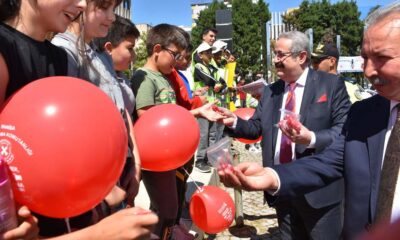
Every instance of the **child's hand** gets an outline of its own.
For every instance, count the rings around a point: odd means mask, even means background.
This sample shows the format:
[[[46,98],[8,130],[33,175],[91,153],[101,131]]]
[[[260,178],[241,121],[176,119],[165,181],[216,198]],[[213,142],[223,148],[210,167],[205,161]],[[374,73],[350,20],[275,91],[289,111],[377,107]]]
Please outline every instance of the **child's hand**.
[[[34,239],[38,239],[39,228],[38,227],[38,220],[34,217],[26,206],[23,206],[18,209],[18,215],[20,219],[20,224],[18,227],[3,234],[2,239],[7,240],[13,240],[22,239],[27,240]]]

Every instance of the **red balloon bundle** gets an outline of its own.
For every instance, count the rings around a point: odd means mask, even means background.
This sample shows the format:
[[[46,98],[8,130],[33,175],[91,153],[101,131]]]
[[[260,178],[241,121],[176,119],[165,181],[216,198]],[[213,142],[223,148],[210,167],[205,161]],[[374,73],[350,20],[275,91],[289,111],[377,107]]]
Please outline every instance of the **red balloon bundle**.
[[[228,193],[219,188],[215,186],[206,186],[199,188],[193,195],[191,199],[189,208],[191,217],[194,223],[201,229],[207,233],[215,234],[220,232],[228,228],[232,223],[234,219],[235,213],[235,208],[234,203],[232,199]]]
[[[247,120],[251,118],[254,114],[255,110],[254,108],[239,108],[233,113],[239,117],[245,120]],[[260,135],[260,137],[254,140],[250,139],[240,138],[235,138],[239,141],[243,143],[248,144],[256,143],[260,141],[262,137]]]
[[[110,98],[98,88],[92,84],[79,79],[68,77],[50,77],[32,82],[14,94],[3,107],[0,116],[0,155],[7,162],[12,173],[13,190],[17,201],[21,204],[27,205],[31,210],[46,216],[60,218],[75,216],[92,208],[100,202],[111,189],[119,177],[125,161],[127,150],[127,132],[121,115]]]
[[[200,132],[198,124],[196,120],[191,113],[182,107],[174,104],[163,104],[152,107],[144,113],[134,125],[134,129],[136,141],[141,161],[141,168],[153,171],[166,171],[178,168],[186,163],[192,157],[196,150],[200,139]]]

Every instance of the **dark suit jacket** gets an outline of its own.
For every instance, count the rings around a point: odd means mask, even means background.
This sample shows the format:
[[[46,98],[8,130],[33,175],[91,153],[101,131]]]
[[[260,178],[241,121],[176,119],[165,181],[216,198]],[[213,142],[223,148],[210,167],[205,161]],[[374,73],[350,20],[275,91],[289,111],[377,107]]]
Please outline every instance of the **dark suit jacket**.
[[[287,196],[295,196],[307,192],[343,177],[345,181],[345,212],[344,227],[343,231],[345,239],[352,239],[361,232],[369,228],[375,217],[381,167],[385,137],[390,111],[390,101],[378,95],[354,104],[351,109],[348,118],[341,134],[337,137],[332,145],[320,154],[305,158],[285,166],[275,166],[281,181],[281,188],[278,195]]]
[[[296,144],[295,149],[297,159],[320,152],[329,145],[340,132],[344,123],[351,104],[343,81],[339,80],[337,76],[323,72],[313,70],[309,69],[300,110],[300,122],[310,130],[314,132],[316,136],[316,140],[315,149],[307,149],[307,146]],[[249,121],[245,121],[239,118],[234,132],[234,136],[255,139],[262,135],[262,149],[263,165],[270,167],[274,165],[274,156],[276,147],[280,147],[280,143],[277,143],[277,136],[279,129],[273,126],[279,122],[282,103],[285,87],[284,81],[280,80],[264,88],[263,96],[253,116]],[[343,184],[342,180],[338,180],[325,187],[310,193],[305,196],[309,204],[315,208],[319,208],[331,205],[338,202],[343,199]],[[265,196],[271,205],[276,199],[266,194]],[[320,97],[326,95],[326,101],[319,101]]]

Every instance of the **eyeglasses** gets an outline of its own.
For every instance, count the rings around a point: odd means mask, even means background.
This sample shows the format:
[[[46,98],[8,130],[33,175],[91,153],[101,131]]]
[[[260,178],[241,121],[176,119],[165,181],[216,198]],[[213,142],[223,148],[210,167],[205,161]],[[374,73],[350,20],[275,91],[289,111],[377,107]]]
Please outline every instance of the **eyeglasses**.
[[[278,60],[282,60],[283,58],[283,60],[290,56],[298,54],[300,52],[287,52],[277,51],[272,52],[274,53],[276,59],[277,58]]]
[[[161,48],[171,54],[175,61],[178,61],[183,60],[184,56],[183,56],[179,53],[165,47],[163,47]]]

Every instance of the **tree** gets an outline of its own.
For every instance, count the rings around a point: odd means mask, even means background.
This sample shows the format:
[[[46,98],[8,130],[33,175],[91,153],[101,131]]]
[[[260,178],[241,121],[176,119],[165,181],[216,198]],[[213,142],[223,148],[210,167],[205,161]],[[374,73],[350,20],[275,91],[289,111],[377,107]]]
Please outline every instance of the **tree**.
[[[136,69],[142,67],[143,67],[146,62],[147,58],[147,50],[146,48],[147,34],[146,32],[142,32],[140,38],[138,42],[138,46],[135,48],[136,56],[135,62],[134,65],[134,69]]]
[[[223,2],[219,2],[215,0],[209,5],[209,7],[200,12],[199,17],[196,21],[196,25],[193,29],[192,27],[191,38],[192,44],[195,48],[196,47],[202,42],[202,33],[205,29],[210,28],[215,28],[216,24],[215,18],[215,14],[216,10],[226,9],[226,7]]]
[[[233,50],[237,58],[237,68],[240,73],[245,74],[249,72],[254,73],[262,71],[264,69],[264,65],[262,61],[262,55],[264,51],[266,57],[266,48],[265,50],[266,40],[262,37],[266,35],[265,33],[265,23],[270,17],[267,5],[262,1],[258,1],[257,4],[253,4],[251,0],[233,0],[232,4],[233,26]]]
[[[259,21],[261,32],[261,42],[262,50],[261,52],[263,57],[262,58],[262,62],[264,74],[268,74],[267,63],[267,48],[266,43],[267,45],[266,32],[266,23],[271,17],[269,10],[269,5],[267,4],[262,0],[258,0],[257,5]]]
[[[314,38],[314,45],[323,41],[333,41],[335,35],[341,35],[341,55],[357,55],[359,54],[363,28],[363,23],[360,19],[361,14],[358,10],[356,2],[352,0],[338,2],[332,5],[328,0],[316,1],[312,1],[304,0],[298,9],[283,17],[284,23],[293,25],[298,30],[303,32],[309,28],[313,28]]]

